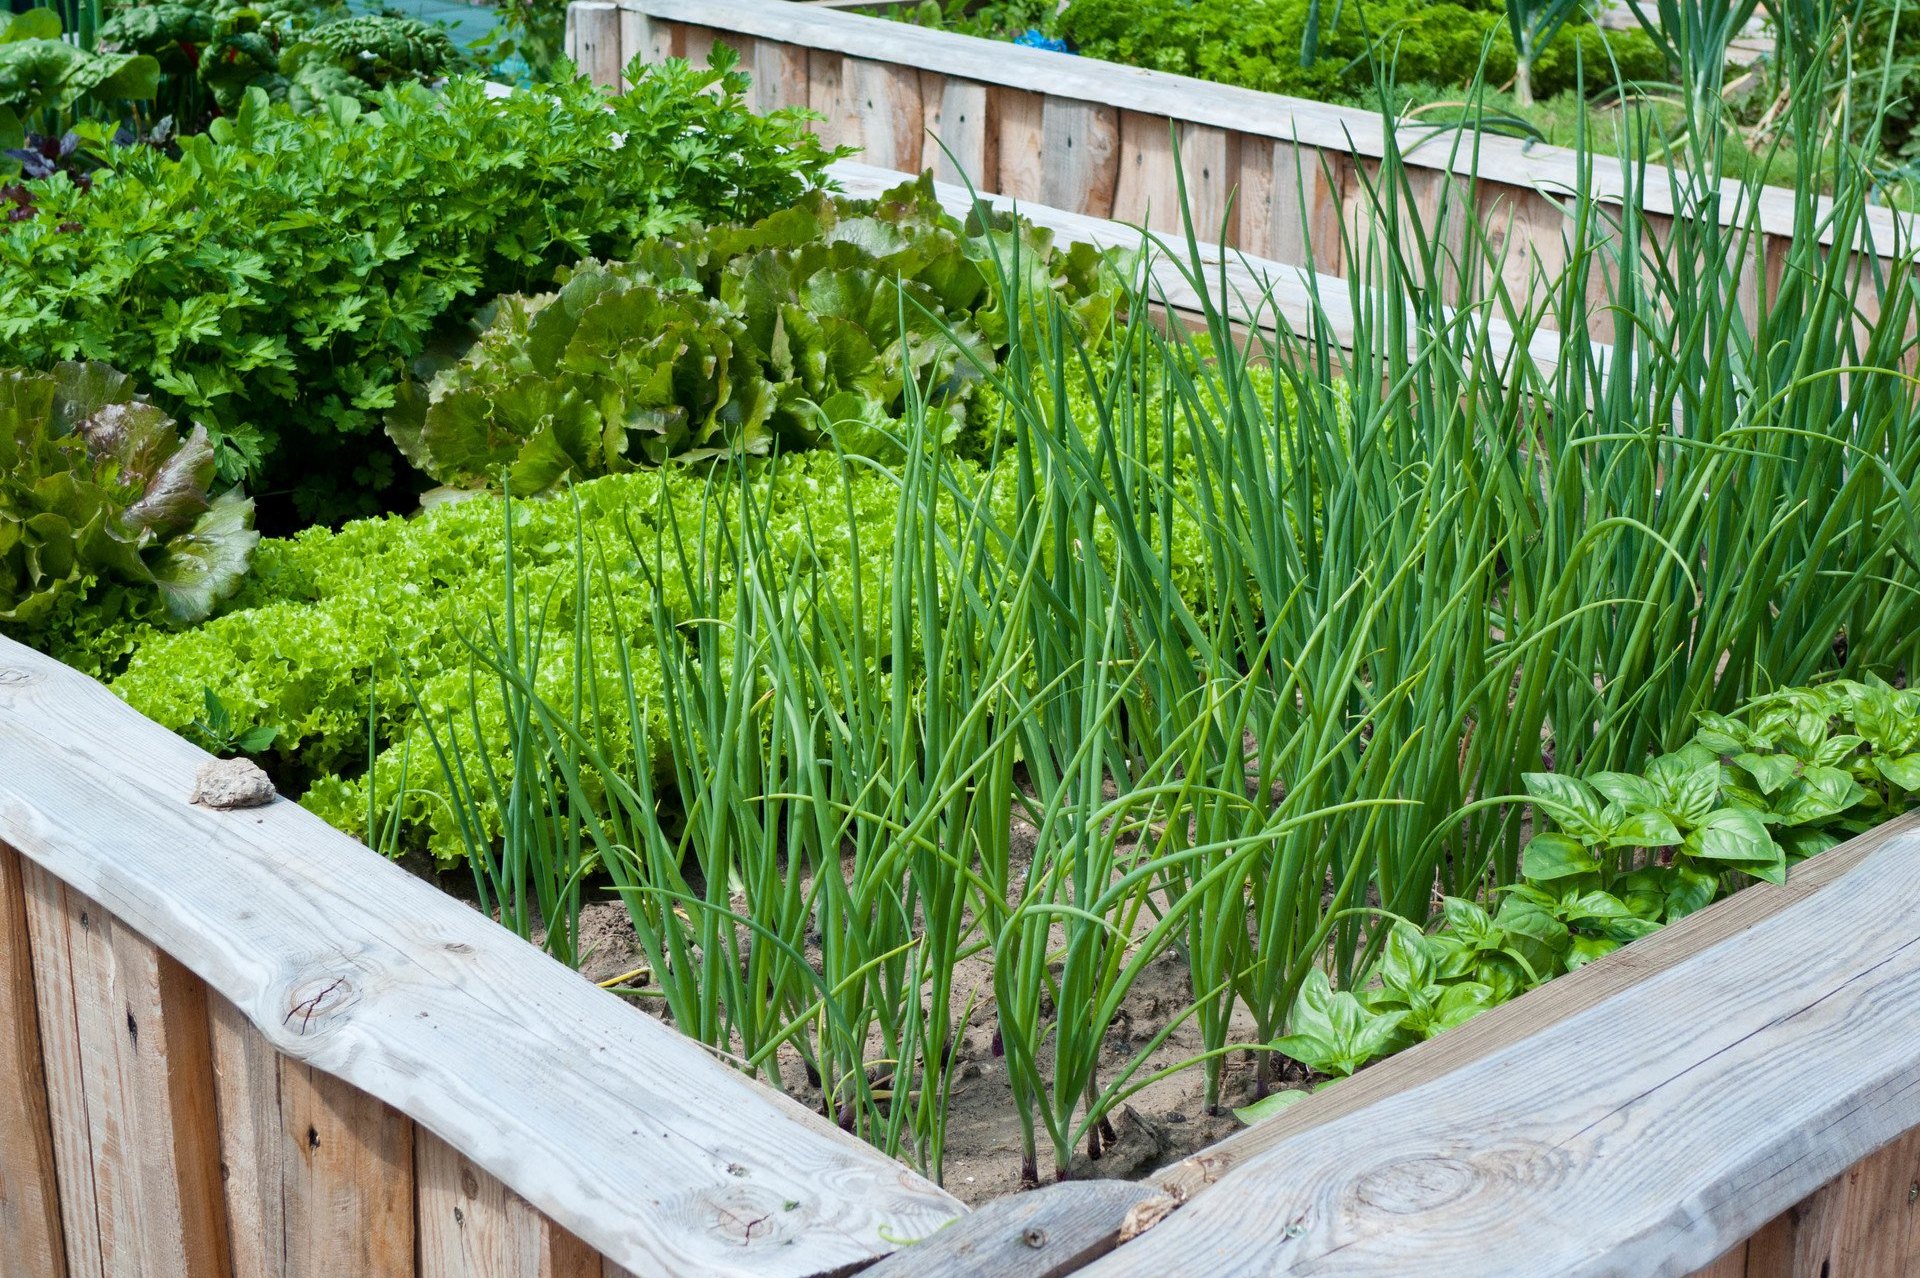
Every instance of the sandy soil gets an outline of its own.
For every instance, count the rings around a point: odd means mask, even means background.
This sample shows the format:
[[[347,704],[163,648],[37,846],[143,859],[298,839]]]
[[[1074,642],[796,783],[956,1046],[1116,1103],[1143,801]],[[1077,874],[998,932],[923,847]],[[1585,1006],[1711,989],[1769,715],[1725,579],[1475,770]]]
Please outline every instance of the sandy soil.
[[[975,1002],[957,1053],[960,1064],[950,1103],[944,1180],[947,1189],[971,1205],[1020,1189],[1020,1129],[1004,1062],[992,1052],[994,1029],[990,962],[974,958],[956,973],[955,1003]],[[1105,1178],[1139,1178],[1225,1137],[1240,1126],[1229,1110],[1251,1096],[1253,1065],[1238,1054],[1226,1065],[1221,1115],[1205,1112],[1203,1072],[1197,1068],[1183,1070],[1136,1093],[1113,1118],[1116,1140],[1097,1162],[1089,1162],[1084,1145],[1076,1153],[1072,1175]],[[1192,1001],[1184,963],[1170,953],[1151,965],[1134,986],[1105,1045],[1115,1073]],[[645,964],[623,905],[612,902],[587,905],[581,920],[582,974],[597,982],[611,981]],[[1142,1075],[1192,1057],[1202,1049],[1191,1019],[1177,1027],[1147,1060]],[[782,1082],[795,1099],[818,1109],[821,1097],[796,1057],[782,1061]],[[635,999],[636,1006],[654,1016],[662,1013],[658,1002]],[[1044,1145],[1040,1154],[1045,1175],[1049,1156]]]

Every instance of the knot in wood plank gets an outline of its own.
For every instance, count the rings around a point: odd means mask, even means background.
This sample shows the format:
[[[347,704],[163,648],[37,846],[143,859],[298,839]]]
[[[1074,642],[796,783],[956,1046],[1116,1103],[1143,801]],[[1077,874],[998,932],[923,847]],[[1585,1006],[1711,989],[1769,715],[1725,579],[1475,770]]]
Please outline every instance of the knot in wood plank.
[[[1446,1156],[1422,1155],[1389,1163],[1365,1173],[1353,1187],[1354,1196],[1368,1208],[1395,1215],[1414,1215],[1446,1207],[1468,1198],[1481,1184],[1483,1177],[1471,1162]]]
[[[755,1249],[786,1244],[813,1221],[813,1204],[782,1195],[773,1189],[735,1180],[731,1183],[701,1191],[685,1199],[683,1210],[693,1212],[702,1231],[730,1247]]]
[[[11,687],[24,686],[38,681],[39,676],[30,671],[13,667],[0,667],[0,687]]]
[[[362,996],[360,986],[349,976],[335,972],[313,975],[297,980],[284,995],[282,1025],[297,1035],[309,1039],[333,1029],[343,1022]]]

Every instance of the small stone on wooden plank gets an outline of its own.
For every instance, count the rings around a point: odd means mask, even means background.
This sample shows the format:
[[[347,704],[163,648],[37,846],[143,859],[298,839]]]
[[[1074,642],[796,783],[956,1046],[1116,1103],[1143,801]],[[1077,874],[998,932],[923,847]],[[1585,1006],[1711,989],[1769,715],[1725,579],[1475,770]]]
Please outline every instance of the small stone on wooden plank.
[[[272,781],[260,767],[247,758],[208,760],[199,767],[189,802],[218,810],[229,810],[261,807],[273,802],[276,794]]]
[[[1154,1206],[1163,1200],[1169,1209],[1174,1201],[1149,1184],[1113,1180],[1068,1181],[997,1200],[863,1272],[863,1278],[1052,1278],[1073,1272],[1116,1246],[1129,1222],[1138,1230],[1142,1220],[1156,1220],[1165,1213]]]

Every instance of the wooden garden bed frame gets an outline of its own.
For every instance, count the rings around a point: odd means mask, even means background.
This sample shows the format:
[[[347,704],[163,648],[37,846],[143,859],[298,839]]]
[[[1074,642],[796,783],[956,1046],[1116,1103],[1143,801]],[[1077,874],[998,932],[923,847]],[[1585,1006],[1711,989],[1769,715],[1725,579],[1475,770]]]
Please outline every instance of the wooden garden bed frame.
[[[91,1278],[108,1275],[543,1278],[841,1274],[906,1275],[1244,1275],[1710,1275],[1714,1278],[1845,1278],[1912,1273],[1920,1246],[1920,816],[1899,819],[1795,869],[1785,887],[1756,886],[1360,1075],[1141,1183],[1078,1181],[968,1212],[941,1190],[762,1086],[291,803],[219,813],[186,802],[204,752],[132,711],[96,682],[34,651],[0,639],[0,1211],[0,1270],[9,1278]]]
[[[617,85],[629,60],[702,59],[717,41],[733,46],[752,77],[754,108],[806,107],[824,117],[815,130],[828,142],[860,148],[866,164],[910,172],[932,167],[938,177],[1033,204],[1177,235],[1182,229],[1175,160],[1178,154],[1196,229],[1244,253],[1336,277],[1347,275],[1339,228],[1366,216],[1365,180],[1377,172],[1389,139],[1379,114],[782,0],[577,0],[569,9],[568,49],[579,68],[600,84]],[[1550,277],[1566,263],[1564,199],[1582,185],[1582,164],[1574,151],[1485,134],[1457,147],[1448,135],[1408,127],[1397,134],[1421,217],[1431,220],[1448,186],[1457,206],[1471,199],[1514,296],[1527,297],[1540,269]],[[1750,318],[1776,286],[1795,224],[1794,192],[1768,187],[1755,202],[1737,197],[1738,183],[1727,182],[1723,218],[1755,219],[1765,234],[1765,270],[1746,263],[1736,292]],[[1912,219],[1873,207],[1854,247],[1891,258],[1915,243]],[[1641,208],[1656,232],[1698,199],[1656,170],[1640,178]],[[1616,159],[1592,157],[1587,188],[1602,200],[1620,201],[1627,179]],[[1457,256],[1465,240],[1456,215],[1448,249]],[[1608,337],[1611,319],[1603,312],[1592,317],[1595,333]]]
[[[0,1278],[405,1278],[666,1278],[707,1275],[1222,1275],[1710,1275],[1715,1278],[1852,1278],[1920,1267],[1920,818],[1900,819],[1796,869],[1785,888],[1757,886],[1318,1095],[1142,1183],[1076,1182],[967,1211],[943,1191],[729,1066],[293,804],[219,813],[186,802],[205,754],[50,657],[0,642]],[[1235,321],[1351,335],[1343,287],[1280,264],[1204,245]],[[1024,201],[1020,211],[1070,238],[1137,244],[1138,230]],[[873,194],[904,175],[846,163],[834,172],[851,194]],[[1155,272],[1168,310],[1191,320],[1199,294],[1164,265]],[[942,202],[964,209],[967,192],[941,187]]]

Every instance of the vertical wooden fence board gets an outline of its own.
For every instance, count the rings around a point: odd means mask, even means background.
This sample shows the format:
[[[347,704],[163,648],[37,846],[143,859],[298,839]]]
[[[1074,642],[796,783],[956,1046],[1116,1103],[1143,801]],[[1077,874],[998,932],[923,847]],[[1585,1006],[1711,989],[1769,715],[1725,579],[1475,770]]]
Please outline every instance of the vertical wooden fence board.
[[[1252,138],[1243,141],[1242,180],[1255,196],[1243,209],[1240,221],[1243,249],[1289,265],[1310,268],[1329,275],[1340,274],[1341,244],[1338,224],[1343,185],[1328,153],[1287,142],[1267,143]],[[1259,199],[1257,183],[1262,177],[1268,181],[1266,199]]]
[[[1235,221],[1228,221],[1232,188],[1237,176],[1240,135],[1227,130],[1190,124],[1180,128],[1178,150],[1187,203],[1198,239],[1233,246],[1237,232]],[[1167,229],[1174,231],[1183,229],[1178,201],[1171,210],[1173,222]]]
[[[917,173],[921,167],[921,138],[925,126],[918,73],[912,69],[865,59],[844,59],[841,107],[858,119],[867,163]]]
[[[1256,138],[1243,138],[1240,148],[1235,198],[1237,209],[1236,245],[1243,253],[1272,259],[1275,182],[1273,143]]]
[[[814,130],[828,146],[864,147],[863,123],[857,115],[847,109],[844,97],[845,59],[837,53],[809,49],[807,53],[808,68],[806,106],[824,118],[814,123]]]
[[[40,1017],[70,1273],[90,1275],[225,1275],[228,1271],[226,1218],[219,1192],[219,1145],[214,1117],[205,989],[194,977],[92,901],[36,869],[28,869],[29,932],[39,961]]]
[[[676,53],[698,68],[706,66],[713,48],[720,38],[719,34],[711,29],[697,26],[681,26]],[[732,45],[740,37],[728,36],[727,42]]]
[[[210,998],[214,1083],[221,1142],[221,1164],[235,1278],[285,1278],[287,1261],[284,1186],[288,1149],[280,1102],[280,1056],[239,1010],[223,997]]]
[[[76,1014],[72,962],[66,924],[65,886],[30,862],[21,862],[29,940],[34,958],[35,992],[47,1090],[49,1123],[54,1153],[67,1267],[70,1278],[99,1278],[103,1273],[90,1132]]]
[[[1831,1274],[1833,1278],[1906,1278],[1920,1271],[1920,1251],[1915,1248],[1916,1203],[1920,1201],[1920,1129],[1899,1138],[1846,1172],[1846,1198],[1836,1237]]]
[[[612,85],[619,83],[624,61],[622,54],[622,26],[627,14],[612,4],[576,4],[568,9],[565,46],[568,57],[593,84]],[[642,23],[647,22],[643,15],[636,15]]]
[[[1408,239],[1423,238],[1430,243],[1440,281],[1442,300],[1451,305],[1458,302],[1470,269],[1467,262],[1469,247],[1468,221],[1475,215],[1471,182],[1450,172],[1432,171],[1409,171],[1409,185],[1413,195],[1418,227],[1417,235],[1410,227]]]
[[[1549,280],[1565,267],[1568,257],[1566,222],[1558,207],[1532,192],[1496,183],[1482,183],[1479,195],[1482,221],[1487,228],[1487,240],[1496,255],[1498,274],[1517,303],[1532,296],[1543,272]]]
[[[809,58],[806,50],[792,45],[770,40],[755,40],[752,61],[748,68],[754,81],[749,98],[753,109],[763,113],[786,107],[806,108],[809,104]]]
[[[1046,162],[1041,184],[1041,201],[1048,206],[1104,218],[1112,211],[1119,164],[1119,116],[1113,108],[1091,103],[1047,97],[1042,110],[1042,149]]]
[[[674,24],[649,18],[643,12],[623,7],[620,12],[620,72],[638,56],[648,65],[657,65],[673,55]],[[617,74],[615,80],[609,82],[625,87],[627,80]]]
[[[1179,229],[1179,194],[1175,170],[1173,139],[1166,118],[1134,112],[1121,113],[1121,155],[1112,219],[1163,231]]]
[[[415,1141],[420,1278],[600,1278],[603,1260],[593,1250],[543,1216],[512,1191],[425,1130],[416,1130]]]
[[[996,87],[993,91],[992,121],[996,134],[997,165],[994,192],[1018,200],[1040,202],[1048,162],[1044,150],[1044,94]]]
[[[0,1255],[26,1275],[64,1278],[66,1267],[45,1073],[36,1007],[32,949],[28,938],[22,861],[12,849],[0,843],[0,1025],[5,1027],[0,1042]]]
[[[1748,1241],[1746,1278],[1834,1278],[1834,1254],[1845,1206],[1848,1175],[1841,1175],[1766,1225]]]
[[[931,126],[939,141],[927,140],[924,167],[933,167],[937,180],[972,186],[978,192],[998,191],[998,132],[990,113],[993,97],[986,85],[956,77],[940,77],[935,121]],[[934,109],[927,78],[923,76],[922,91],[929,109]]]
[[[412,1272],[415,1250],[412,1122],[389,1107],[339,1080],[285,1057],[279,1062],[286,1269],[287,1278],[386,1278]]]

